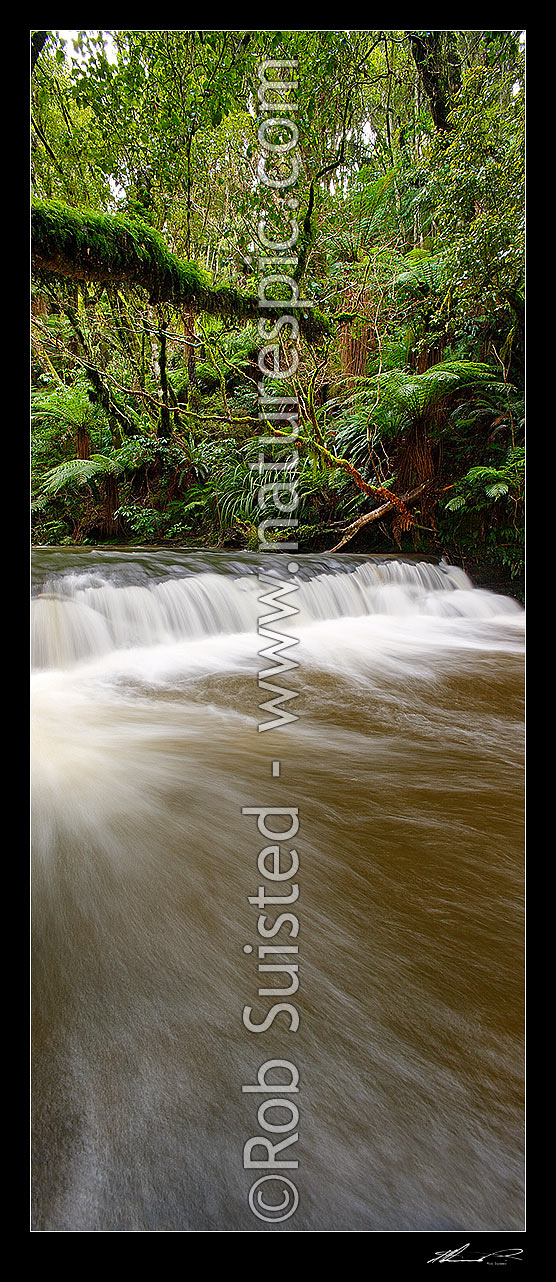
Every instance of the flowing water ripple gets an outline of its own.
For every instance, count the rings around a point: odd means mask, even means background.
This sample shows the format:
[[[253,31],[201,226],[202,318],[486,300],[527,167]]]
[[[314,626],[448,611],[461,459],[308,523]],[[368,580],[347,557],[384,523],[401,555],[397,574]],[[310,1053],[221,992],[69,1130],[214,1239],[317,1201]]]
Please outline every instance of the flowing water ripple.
[[[277,626],[296,637],[296,669],[288,674],[299,719],[273,736],[258,735],[260,650],[257,558],[111,553],[101,561],[49,549],[37,556],[33,633],[33,745],[34,1228],[39,1231],[266,1231],[249,1211],[241,1151],[256,1122],[251,1098],[240,1092],[264,1058],[292,1056],[301,1072],[298,1212],[271,1231],[513,1230],[523,1228],[522,978],[523,968],[523,611],[516,601],[477,589],[457,567],[373,558],[299,558],[297,616]],[[257,842],[240,809],[263,804],[299,806],[301,984],[296,999],[302,1020],[294,1040],[275,1030],[253,1038],[241,1023],[244,1002],[262,1009],[253,959],[242,950],[254,937],[256,918],[247,898],[258,886]],[[283,769],[280,781],[269,773],[278,740]]]

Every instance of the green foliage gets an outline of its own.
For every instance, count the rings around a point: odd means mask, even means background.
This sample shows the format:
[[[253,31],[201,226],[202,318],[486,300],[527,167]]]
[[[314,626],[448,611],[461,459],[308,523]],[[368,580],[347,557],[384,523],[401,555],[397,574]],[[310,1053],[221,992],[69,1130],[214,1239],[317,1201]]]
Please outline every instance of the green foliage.
[[[386,174],[375,175],[369,166],[362,166],[345,192],[327,202],[328,208],[322,236],[322,246],[327,255],[332,273],[341,266],[360,263],[365,255],[378,246],[384,246],[386,225],[393,225],[392,204],[394,189],[394,172],[391,168]]]
[[[406,546],[495,562],[516,575],[522,555],[523,493],[521,468],[523,360],[523,56],[519,32],[447,32],[437,41],[445,112],[443,125],[416,63],[407,31],[79,31],[72,61],[59,34],[50,32],[32,79],[33,265],[32,461],[35,535],[45,542],[115,537],[104,519],[117,491],[118,537],[144,542],[177,540],[256,547],[260,517],[276,513],[271,496],[260,497],[261,482],[280,481],[281,473],[258,473],[260,420],[256,288],[263,256],[261,223],[270,239],[287,240],[295,226],[294,272],[302,294],[316,304],[301,315],[300,366],[293,381],[267,380],[265,390],[298,396],[302,421],[297,482],[299,538],[326,548],[328,534],[375,505],[366,485],[397,495],[411,487],[422,443],[429,485]],[[256,175],[262,144],[257,136],[258,68],[264,58],[297,58],[295,100],[303,163],[294,190],[295,210]],[[400,547],[390,514],[363,535],[373,551]]]
[[[422,164],[421,211],[434,227],[438,254],[450,286],[450,322],[456,334],[473,333],[479,323],[479,332],[496,334],[498,343],[504,343],[518,311],[523,309],[524,271],[524,103],[522,55],[518,55],[515,65],[504,68],[476,66],[463,72],[461,93],[451,112],[451,129],[447,145],[437,140]]]
[[[505,566],[514,578],[523,573],[524,565],[523,511],[525,468],[525,452],[523,447],[512,447],[499,467],[484,465],[474,466],[452,487],[453,492],[445,504],[445,511],[452,517],[451,530],[449,519],[447,525],[452,539],[469,552],[480,553],[484,559]]]
[[[437,364],[421,374],[414,374],[398,369],[389,370],[372,378],[364,380],[363,386],[350,397],[330,402],[326,409],[334,413],[334,430],[337,448],[342,452],[346,452],[357,466],[362,466],[369,453],[369,448],[380,439],[387,441],[418,425],[427,422],[431,427],[431,414],[446,400],[469,389],[494,394],[499,401],[504,392],[504,384],[497,379],[492,368],[479,362],[459,361],[447,361]]]
[[[48,500],[68,486],[82,486],[104,475],[118,475],[120,468],[119,463],[116,457],[111,458],[104,455],[96,454],[87,459],[74,458],[67,460],[48,471],[42,479],[40,492],[32,505],[35,510],[45,505]]]
[[[81,429],[101,433],[108,426],[105,412],[91,401],[88,388],[82,383],[76,382],[70,387],[59,384],[49,390],[34,391],[31,400],[32,420],[38,424],[50,421],[59,431],[65,430],[69,434]]]
[[[141,542],[149,543],[162,536],[165,531],[165,524],[164,515],[156,509],[138,504],[122,504],[114,514],[125,521],[132,535],[137,537]]]

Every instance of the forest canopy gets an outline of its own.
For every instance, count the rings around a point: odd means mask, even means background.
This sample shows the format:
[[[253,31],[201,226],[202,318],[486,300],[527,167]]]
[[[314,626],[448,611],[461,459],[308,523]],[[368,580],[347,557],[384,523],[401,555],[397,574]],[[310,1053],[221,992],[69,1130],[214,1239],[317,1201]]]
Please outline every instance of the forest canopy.
[[[260,353],[280,291],[260,297],[260,263],[290,252],[298,328],[280,348],[297,351],[292,386],[299,408],[297,481],[299,550],[400,551],[440,556],[519,582],[523,567],[524,411],[524,42],[520,31],[132,31],[31,32],[32,290],[32,538],[37,544],[173,543],[185,546],[255,548],[260,517],[260,439],[278,430],[259,405]],[[294,202],[261,178],[261,156],[271,151],[285,163],[288,129],[298,156]],[[260,68],[278,63],[295,68],[277,120],[260,124],[265,85]],[[293,225],[297,226],[295,249],[286,249]],[[277,546],[288,533],[274,530]]]

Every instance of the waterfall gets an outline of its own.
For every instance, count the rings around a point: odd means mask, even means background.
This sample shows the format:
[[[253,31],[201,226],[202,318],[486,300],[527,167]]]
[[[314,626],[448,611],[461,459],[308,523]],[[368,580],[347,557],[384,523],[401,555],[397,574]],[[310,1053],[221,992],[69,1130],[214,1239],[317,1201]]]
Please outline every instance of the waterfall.
[[[112,651],[158,646],[256,630],[261,586],[252,560],[245,562],[239,575],[235,565],[228,574],[211,572],[150,578],[134,584],[123,582],[117,572],[70,572],[46,579],[32,601],[32,660],[35,668],[67,668],[84,659],[105,655]],[[295,599],[298,626],[305,628],[316,621],[367,616],[417,616],[477,618],[522,614],[521,607],[510,598],[475,589],[467,575],[458,567],[392,559],[362,561],[346,573],[333,562],[325,573],[308,557],[301,573],[288,576],[298,587]],[[266,578],[281,578],[278,557],[263,567]]]

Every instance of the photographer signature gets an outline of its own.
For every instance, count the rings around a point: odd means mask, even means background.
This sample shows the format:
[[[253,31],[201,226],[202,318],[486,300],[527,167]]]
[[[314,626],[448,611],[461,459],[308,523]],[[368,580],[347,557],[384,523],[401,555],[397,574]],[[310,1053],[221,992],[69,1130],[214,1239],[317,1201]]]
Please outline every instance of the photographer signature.
[[[466,1256],[462,1255],[469,1247],[471,1243],[467,1243],[462,1246],[453,1250],[442,1251],[436,1252],[434,1257],[426,1262],[430,1263],[453,1262],[485,1262],[489,1264],[504,1264],[511,1260],[520,1260],[523,1254],[522,1248],[507,1248],[496,1251]]]

